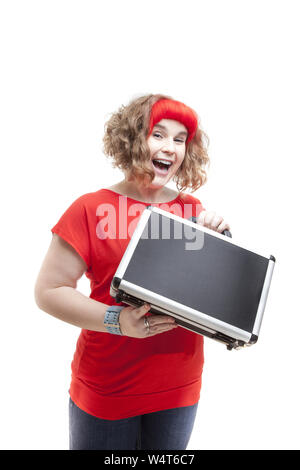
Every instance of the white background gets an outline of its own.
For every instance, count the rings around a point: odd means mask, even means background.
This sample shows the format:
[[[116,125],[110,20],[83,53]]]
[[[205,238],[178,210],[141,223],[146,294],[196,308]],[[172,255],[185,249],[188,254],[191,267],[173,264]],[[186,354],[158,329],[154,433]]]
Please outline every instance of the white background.
[[[70,204],[81,195],[115,183],[123,177],[102,154],[103,125],[110,113],[136,96],[151,93],[165,93],[193,107],[200,114],[202,126],[209,136],[211,165],[208,183],[195,194],[209,210],[215,210],[230,222],[234,238],[275,257],[277,261],[258,344],[245,350],[228,352],[224,345],[205,339],[205,367],[199,409],[189,449],[299,449],[299,246],[299,130],[299,38],[298,2],[290,0],[219,0],[85,1],[2,0],[0,9],[1,75],[1,287],[1,431],[0,448],[5,449],[68,449],[68,389],[70,381],[70,366],[79,330],[40,311],[33,300],[34,283],[51,239],[50,229]],[[79,281],[79,290],[89,295],[87,279]]]

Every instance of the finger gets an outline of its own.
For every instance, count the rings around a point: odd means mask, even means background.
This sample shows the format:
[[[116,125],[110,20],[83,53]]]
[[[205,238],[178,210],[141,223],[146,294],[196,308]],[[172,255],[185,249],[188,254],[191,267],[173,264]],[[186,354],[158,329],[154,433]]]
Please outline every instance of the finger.
[[[141,306],[135,309],[134,310],[135,315],[136,313],[137,318],[141,318],[142,317],[151,309],[151,305],[150,305],[146,303]]]
[[[211,227],[212,222],[216,215],[216,212],[212,212],[214,211],[211,212],[207,212],[206,216],[205,214],[204,225],[209,228],[210,227]]]
[[[223,220],[223,222],[218,226],[217,230],[220,234],[221,233],[225,230],[229,230],[230,232],[230,227],[228,223],[227,222]]]
[[[176,323],[175,322],[175,320],[173,317],[164,315],[154,315],[147,317],[150,325],[151,326],[153,326],[161,324],[167,324],[167,325]]]
[[[200,225],[204,225],[204,222],[205,216],[207,212],[208,211],[203,210],[198,217],[198,222]]]
[[[153,318],[148,316],[146,317],[150,328],[155,330],[160,329],[162,329],[171,327],[175,325],[177,325],[176,320],[172,318],[158,322],[153,322]]]
[[[150,328],[150,332],[148,334],[147,332],[147,337],[152,336],[176,329],[178,326],[177,324],[171,325],[164,325],[160,324]]]
[[[219,226],[220,226],[223,221],[223,218],[220,216],[215,216],[212,221],[211,223],[211,227],[213,230],[217,230]]]

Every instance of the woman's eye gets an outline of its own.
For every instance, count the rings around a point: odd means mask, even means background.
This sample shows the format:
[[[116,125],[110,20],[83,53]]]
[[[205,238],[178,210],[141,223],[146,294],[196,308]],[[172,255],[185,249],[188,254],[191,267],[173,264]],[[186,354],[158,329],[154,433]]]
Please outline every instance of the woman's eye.
[[[154,132],[152,135],[155,137],[159,138],[163,138],[163,137],[160,133]],[[178,138],[177,138],[173,140],[176,142],[179,143],[185,143],[185,140]]]

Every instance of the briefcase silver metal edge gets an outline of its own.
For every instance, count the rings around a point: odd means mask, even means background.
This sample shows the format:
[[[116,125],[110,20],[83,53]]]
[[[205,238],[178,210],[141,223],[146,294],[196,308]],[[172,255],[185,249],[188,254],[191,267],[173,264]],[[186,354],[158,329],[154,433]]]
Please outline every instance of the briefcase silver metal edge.
[[[177,321],[179,325],[189,330],[212,338],[226,344],[228,349],[238,349],[244,346],[249,346],[256,343],[258,338],[271,282],[275,261],[274,256],[270,255],[267,270],[255,320],[253,331],[249,332],[235,327],[210,316],[164,297],[148,290],[134,285],[123,278],[125,272],[150,216],[152,211],[165,216],[226,241],[242,248],[249,250],[249,248],[235,242],[232,239],[200,225],[159,208],[150,206],[144,210],[113,278],[110,289],[110,295],[116,299],[117,303],[123,302],[129,305],[138,306],[146,302],[151,305],[151,312],[156,313],[164,313],[174,317]],[[269,258],[254,250],[250,251],[264,257]]]

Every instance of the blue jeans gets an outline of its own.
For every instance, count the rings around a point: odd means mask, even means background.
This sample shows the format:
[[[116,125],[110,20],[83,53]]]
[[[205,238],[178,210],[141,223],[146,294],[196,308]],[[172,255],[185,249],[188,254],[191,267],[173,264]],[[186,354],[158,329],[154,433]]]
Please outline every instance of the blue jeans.
[[[137,450],[141,449],[146,450],[185,450],[188,444],[193,427],[196,415],[198,403],[192,406],[170,409],[119,420],[106,420],[95,417],[83,411],[70,399],[69,404],[69,428],[70,450]]]

